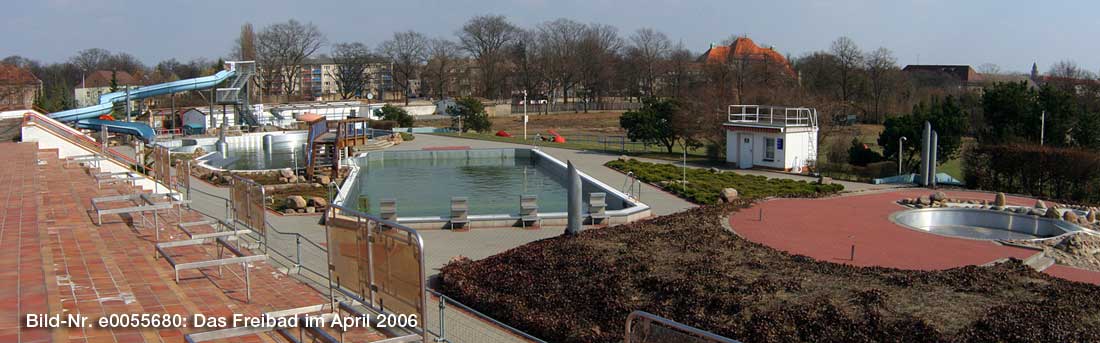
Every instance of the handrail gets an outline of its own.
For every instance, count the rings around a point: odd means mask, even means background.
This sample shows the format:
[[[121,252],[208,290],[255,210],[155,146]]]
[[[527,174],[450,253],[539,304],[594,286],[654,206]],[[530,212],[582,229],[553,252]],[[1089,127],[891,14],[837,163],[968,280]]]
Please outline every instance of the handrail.
[[[677,322],[671,320],[654,314],[643,311],[634,311],[627,316],[624,337],[624,343],[631,343],[633,329],[632,325],[634,320],[640,318],[665,325],[673,329],[687,333],[703,339],[709,342],[726,343],[741,343],[738,341],[731,339],[706,331]]]
[[[754,123],[779,124],[786,126],[817,126],[816,109],[804,107],[786,107],[754,105],[729,105],[727,112],[727,120],[731,122]]]

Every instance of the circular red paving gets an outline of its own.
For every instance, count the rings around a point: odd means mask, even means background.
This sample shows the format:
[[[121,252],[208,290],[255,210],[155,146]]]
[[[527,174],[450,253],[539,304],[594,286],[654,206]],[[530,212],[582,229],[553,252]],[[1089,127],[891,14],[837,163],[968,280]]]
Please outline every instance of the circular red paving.
[[[777,249],[826,261],[863,266],[879,266],[920,270],[934,270],[988,263],[999,259],[1011,257],[1023,259],[1036,253],[1032,250],[1000,245],[991,241],[955,238],[919,232],[901,227],[889,220],[889,214],[906,209],[895,203],[900,199],[928,195],[931,191],[924,189],[906,189],[865,194],[851,195],[819,199],[775,199],[762,202],[734,214],[729,218],[732,229],[745,238]],[[1058,266],[1047,270],[1049,274],[1073,280],[1100,283],[1100,273]],[[993,200],[993,194],[963,191],[945,191],[950,198]],[[1035,200],[1009,196],[1009,204],[1031,206]]]

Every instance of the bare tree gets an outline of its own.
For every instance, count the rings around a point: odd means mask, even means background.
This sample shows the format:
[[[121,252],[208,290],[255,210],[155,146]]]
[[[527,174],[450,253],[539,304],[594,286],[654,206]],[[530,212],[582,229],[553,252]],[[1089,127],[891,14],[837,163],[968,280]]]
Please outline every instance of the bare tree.
[[[622,42],[615,27],[608,25],[594,23],[588,25],[578,49],[578,61],[579,73],[586,103],[598,101],[611,89],[611,82],[614,78],[615,66],[618,58],[617,54],[622,46]],[[585,110],[589,109],[586,105]]]
[[[283,93],[289,96],[297,89],[296,85],[301,73],[301,65],[324,45],[325,38],[316,25],[309,23],[303,24],[291,18],[286,22],[273,24],[264,28],[257,37],[257,60],[269,63],[263,68],[272,68],[274,75],[281,80]]]
[[[141,61],[131,54],[123,52],[119,52],[108,57],[104,62],[102,66],[103,68],[112,70],[125,71],[136,77],[137,77],[144,73],[145,67]]]
[[[648,96],[656,96],[657,79],[662,73],[663,62],[671,51],[672,43],[665,34],[650,28],[643,28],[637,30],[630,38],[629,56],[632,64],[635,66],[634,71],[639,74],[637,78],[640,83],[641,93]]]
[[[401,87],[404,91],[405,105],[409,104],[410,85],[409,81],[417,77],[419,71],[426,59],[426,54],[427,38],[423,35],[415,31],[395,32],[393,38],[382,43],[379,49],[380,54],[390,62],[392,66],[393,76],[394,83]]]
[[[837,58],[837,71],[840,100],[844,102],[848,102],[853,101],[857,79],[857,74],[862,67],[863,61],[862,53],[854,41],[847,37],[840,37],[831,44],[830,52]]]
[[[509,51],[508,56],[515,69],[514,82],[524,91],[533,96],[543,93],[543,85],[546,79],[544,69],[539,57],[537,44],[535,44],[537,33],[531,31],[521,30],[516,33],[517,38],[509,47]]]
[[[74,64],[79,68],[87,73],[90,73],[103,68],[111,56],[110,52],[104,49],[98,48],[91,48],[80,51],[70,59],[70,62]]]
[[[450,88],[455,69],[462,58],[461,47],[454,42],[443,38],[436,38],[429,41],[427,47],[427,64],[424,75],[424,79],[430,80],[431,87],[440,100],[444,99]]]
[[[354,43],[345,43],[335,44],[332,49],[331,56],[336,67],[328,72],[335,82],[339,93],[342,99],[348,99],[361,95],[368,84],[370,80],[370,75],[366,72],[372,61],[372,56],[370,51],[367,46],[361,43],[356,42]]]
[[[555,103],[559,88],[563,100],[568,103],[569,93],[578,81],[579,47],[586,29],[585,25],[571,20],[562,18],[539,25],[537,32],[537,41],[540,58],[546,69],[546,74],[551,106]]]
[[[691,51],[684,47],[681,42],[669,54],[667,66],[667,73],[668,85],[670,89],[669,95],[676,97],[683,97],[690,86],[692,79],[691,67],[695,59],[695,55]]]
[[[882,105],[888,93],[892,91],[893,87],[892,79],[898,69],[897,62],[891,50],[881,47],[869,53],[864,59],[868,77],[870,84],[870,94],[872,98],[874,115],[879,119],[886,118],[882,112]]]
[[[231,52],[232,57],[241,61],[254,61],[256,58],[256,50],[255,41],[256,39],[252,24],[247,22],[242,25],[239,37],[236,40],[232,54]]]
[[[462,46],[477,62],[480,70],[482,86],[480,90],[482,95],[486,97],[503,97],[501,86],[505,73],[502,69],[505,58],[505,49],[516,39],[519,29],[502,16],[485,15],[472,18],[456,33]]]
[[[980,73],[987,74],[1001,74],[1004,72],[999,65],[991,63],[984,63],[979,65],[977,69]]]

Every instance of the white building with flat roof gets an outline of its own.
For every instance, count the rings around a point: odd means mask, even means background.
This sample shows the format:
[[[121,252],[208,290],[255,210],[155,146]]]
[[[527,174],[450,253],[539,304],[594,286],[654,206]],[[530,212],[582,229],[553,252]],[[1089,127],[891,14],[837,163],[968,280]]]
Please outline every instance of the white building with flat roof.
[[[818,124],[816,110],[811,108],[793,108],[755,105],[732,105],[728,107],[727,120],[723,125],[726,135],[726,162],[736,164],[738,168],[746,169],[758,167],[788,171],[801,172],[817,158]]]

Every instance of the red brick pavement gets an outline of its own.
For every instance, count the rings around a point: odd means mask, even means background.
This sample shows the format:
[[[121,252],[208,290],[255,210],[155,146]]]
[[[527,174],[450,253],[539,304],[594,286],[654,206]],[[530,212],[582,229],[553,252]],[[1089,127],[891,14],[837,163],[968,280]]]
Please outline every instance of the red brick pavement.
[[[94,215],[89,211],[91,197],[119,194],[117,189],[97,189],[91,177],[81,168],[63,168],[55,152],[39,151],[30,143],[0,143],[0,161],[6,161],[0,177],[0,193],[6,205],[0,218],[0,342],[181,342],[185,333],[210,330],[191,328],[174,329],[77,328],[39,329],[21,328],[26,314],[83,314],[95,320],[100,316],[132,313],[181,314],[189,318],[196,312],[211,316],[230,316],[235,313],[257,315],[263,312],[324,303],[324,297],[312,288],[281,273],[266,263],[255,263],[249,266],[252,279],[252,303],[245,302],[245,289],[240,266],[227,267],[225,275],[220,277],[214,268],[183,273],[179,285],[174,280],[174,273],[167,262],[153,257],[154,234],[151,228],[135,228],[129,215],[105,216],[103,226],[94,226]],[[161,239],[182,236],[175,228],[176,210],[161,212]],[[195,247],[175,250],[170,253],[189,259],[212,259],[212,249]],[[283,340],[271,333],[228,339],[232,342],[275,342]],[[356,330],[353,336],[359,341],[377,340],[386,337],[374,330]],[[189,213],[184,216],[194,220],[199,214]],[[45,161],[46,165],[36,165],[36,157]]]
[[[904,209],[894,201],[929,194],[927,190],[907,189],[901,190],[817,199],[776,199],[763,202],[734,214],[729,219],[732,228],[743,237],[787,252],[804,255],[826,261],[863,266],[881,266],[907,269],[932,270],[987,263],[1001,258],[1012,257],[1023,259],[1036,253],[1031,250],[999,245],[989,241],[973,240],[948,237],[919,232],[896,225],[889,220],[889,214]],[[1049,274],[1073,280],[1100,283],[1100,273],[1059,266],[1047,270]],[[946,191],[951,198],[992,200],[992,194],[962,191]],[[1033,205],[1035,200],[1009,196],[1008,203],[1016,205]],[[855,259],[850,258],[853,244],[855,248]],[[762,209],[763,220],[758,220]]]

